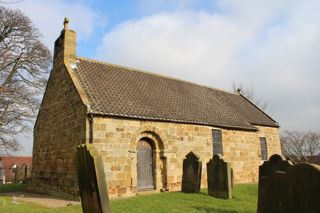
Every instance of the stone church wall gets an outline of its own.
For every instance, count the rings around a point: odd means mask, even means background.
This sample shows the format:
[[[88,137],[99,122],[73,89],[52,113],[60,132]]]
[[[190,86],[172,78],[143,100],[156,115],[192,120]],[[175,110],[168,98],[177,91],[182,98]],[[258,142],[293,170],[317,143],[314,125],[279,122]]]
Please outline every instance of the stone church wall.
[[[177,191],[181,190],[182,170],[182,163],[185,155],[192,151],[199,156],[203,164],[202,177],[202,187],[206,187],[206,164],[213,155],[212,136],[212,127],[196,125],[151,121],[134,120],[115,118],[109,118],[95,117],[93,127],[94,144],[101,154],[105,164],[104,166],[106,174],[110,197],[135,195],[137,191],[137,176],[136,172],[137,158],[137,143],[142,138],[150,138],[154,143],[154,160],[155,190],[160,191],[164,190]],[[231,130],[222,129],[223,153],[225,160],[230,162],[233,170],[235,183],[257,182],[258,178],[258,166],[262,163],[259,137],[266,137],[267,143],[267,154],[270,156],[275,153],[280,153],[280,145],[278,128],[255,126],[260,130],[256,132]]]
[[[75,170],[75,154],[77,145],[85,143],[86,139],[86,107],[82,102],[67,70],[62,64],[59,70],[54,70],[49,80],[45,95],[41,107],[34,130],[33,164],[32,173],[32,183],[29,189],[37,192],[54,195],[67,198],[78,199],[78,188]]]

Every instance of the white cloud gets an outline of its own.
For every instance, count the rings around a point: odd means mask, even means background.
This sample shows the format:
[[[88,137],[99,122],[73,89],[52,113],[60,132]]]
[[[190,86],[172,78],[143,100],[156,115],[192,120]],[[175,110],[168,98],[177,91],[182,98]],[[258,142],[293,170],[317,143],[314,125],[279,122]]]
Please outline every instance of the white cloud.
[[[52,0],[48,1],[40,0],[26,0],[19,3],[9,5],[15,9],[19,9],[23,12],[32,20],[35,25],[40,31],[43,36],[44,43],[53,50],[53,44],[56,38],[59,36],[60,32],[63,28],[63,23],[64,17],[69,17],[70,21],[70,28],[76,30],[78,37],[78,41],[87,39],[91,36],[93,32],[95,27],[105,24],[102,20],[106,19],[99,19],[100,15],[95,11],[94,12],[91,8],[80,2],[60,0]]]
[[[241,1],[235,0],[218,0],[213,3],[208,0],[154,0],[151,5],[148,0],[137,0],[141,13],[152,14],[136,20],[129,20],[119,24],[110,30],[104,37],[97,49],[97,57],[103,60],[148,70],[183,79],[227,90],[231,88],[231,83],[235,81],[249,86],[254,85],[257,95],[262,97],[269,102],[272,107],[272,113],[284,130],[314,130],[319,129],[320,111],[320,74],[319,70],[320,64],[320,2],[316,0],[263,0],[259,1],[245,0]],[[79,1],[53,0],[49,1],[39,0],[26,0],[10,6],[19,8],[29,16],[44,36],[44,41],[51,49],[63,26],[62,23],[65,16],[70,18],[70,27],[76,31],[78,36],[78,42],[91,39],[96,28],[107,23],[100,21],[106,19],[84,3]],[[209,9],[192,10],[193,6],[202,4],[217,9],[208,13]]]
[[[193,12],[187,13],[164,13],[144,18],[140,20],[127,22],[120,25],[105,36],[101,48],[98,49],[99,58],[119,63],[164,73],[168,75],[178,76],[183,78],[200,82],[206,81],[207,83],[211,83],[225,80],[225,76],[229,74],[226,70],[233,55],[243,42],[250,38],[250,32],[240,29],[227,18],[202,12],[197,13]]]
[[[317,82],[320,78],[319,68],[320,27],[320,3],[315,1],[239,1],[219,1],[219,9],[213,13],[184,10],[179,10],[174,12],[160,13],[145,17],[138,20],[133,20],[122,23],[106,34],[97,52],[98,57],[103,60],[149,70],[215,87],[230,89],[231,82],[235,81],[254,86],[258,95],[263,97],[271,103],[273,114],[285,130],[312,130],[319,129],[317,124],[320,119],[320,86]]]

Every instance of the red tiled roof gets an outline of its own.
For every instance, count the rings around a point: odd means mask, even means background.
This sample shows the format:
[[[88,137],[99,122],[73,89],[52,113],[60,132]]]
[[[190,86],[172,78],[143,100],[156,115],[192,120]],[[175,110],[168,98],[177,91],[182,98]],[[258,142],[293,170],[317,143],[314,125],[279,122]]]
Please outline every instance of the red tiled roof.
[[[25,166],[28,166],[29,169],[32,165],[32,157],[25,157],[5,156],[0,156],[0,183],[5,180],[7,182],[13,182],[14,180],[14,176],[13,167],[14,165],[18,166],[16,168],[21,171],[24,171]],[[4,175],[5,177],[2,176]]]
[[[16,166],[21,167],[25,165],[31,166],[32,164],[32,157],[25,157],[7,156],[1,156],[0,158],[0,162],[2,162],[2,164],[3,168],[7,169],[9,168],[11,169],[13,165],[18,165]]]

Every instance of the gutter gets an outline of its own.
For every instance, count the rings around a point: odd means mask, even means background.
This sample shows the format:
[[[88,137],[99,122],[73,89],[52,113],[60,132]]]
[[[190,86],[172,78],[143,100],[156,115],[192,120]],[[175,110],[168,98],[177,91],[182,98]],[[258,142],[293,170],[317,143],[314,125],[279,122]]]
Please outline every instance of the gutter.
[[[93,121],[94,123],[93,117],[93,113],[89,112],[91,113],[88,113],[89,121],[89,143],[92,144],[93,142]]]

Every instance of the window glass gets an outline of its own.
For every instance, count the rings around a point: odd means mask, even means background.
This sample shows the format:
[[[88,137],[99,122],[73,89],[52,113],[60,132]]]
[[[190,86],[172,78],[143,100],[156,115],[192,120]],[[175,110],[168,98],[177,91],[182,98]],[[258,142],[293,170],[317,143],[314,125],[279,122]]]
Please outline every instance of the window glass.
[[[267,160],[267,151],[266,138],[264,137],[260,137],[261,154],[261,159],[263,160]]]
[[[220,130],[212,130],[213,140],[213,154],[218,154],[223,155],[223,151],[222,138],[222,131]]]

